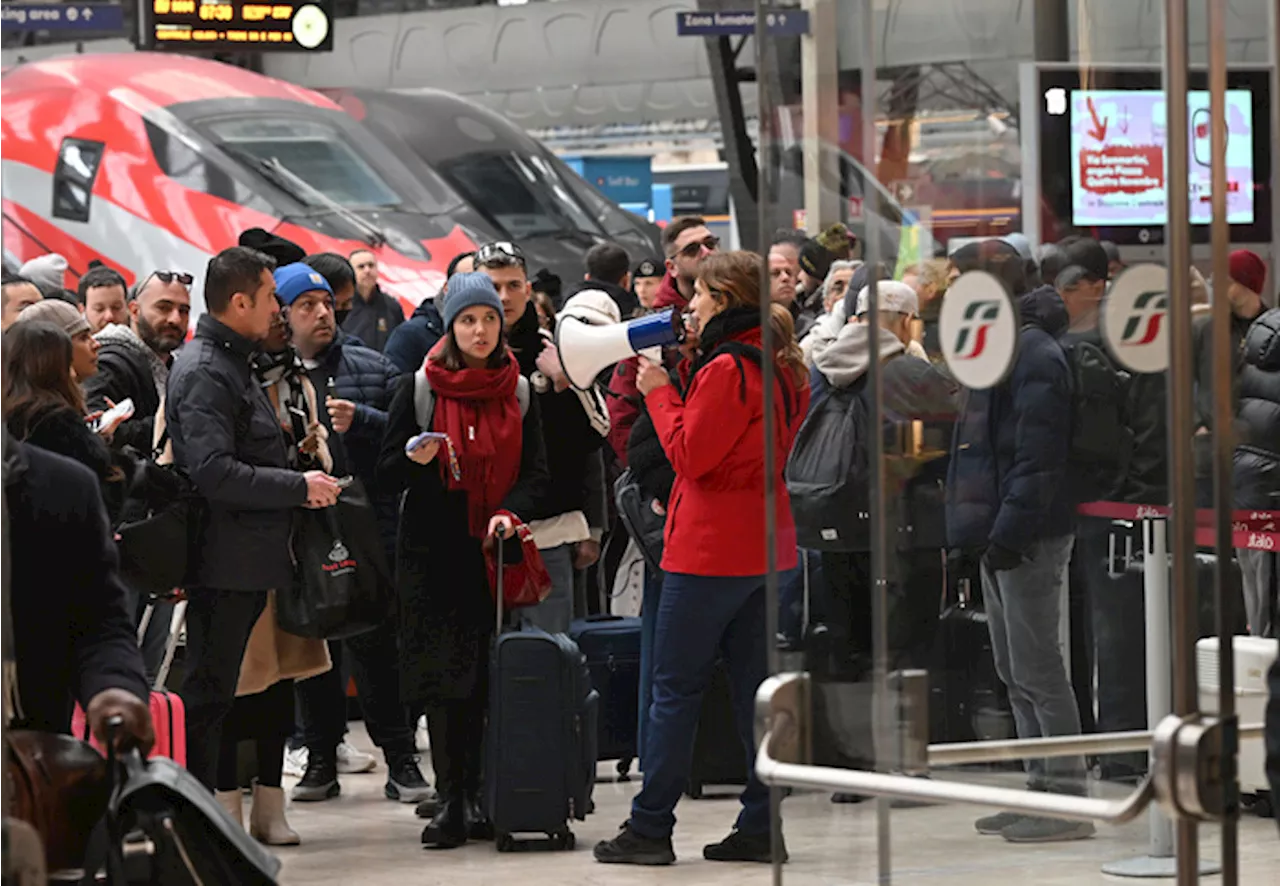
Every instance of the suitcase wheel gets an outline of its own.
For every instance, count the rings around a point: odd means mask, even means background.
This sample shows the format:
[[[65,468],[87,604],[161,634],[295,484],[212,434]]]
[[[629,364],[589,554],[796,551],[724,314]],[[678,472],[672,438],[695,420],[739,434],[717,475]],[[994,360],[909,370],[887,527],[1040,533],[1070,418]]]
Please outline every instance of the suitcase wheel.
[[[696,800],[701,799],[703,795],[703,784],[699,781],[691,781],[689,785],[688,792],[689,797]]]
[[[500,833],[495,835],[495,845],[498,852],[510,852],[515,850],[515,842],[511,834],[507,833]]]
[[[570,851],[574,849],[576,845],[576,838],[572,831],[567,830],[561,833],[551,834],[551,849],[556,850],[563,850]]]
[[[630,781],[630,777],[629,773],[633,762],[633,758],[623,758],[618,761],[616,768],[619,782],[626,782]]]

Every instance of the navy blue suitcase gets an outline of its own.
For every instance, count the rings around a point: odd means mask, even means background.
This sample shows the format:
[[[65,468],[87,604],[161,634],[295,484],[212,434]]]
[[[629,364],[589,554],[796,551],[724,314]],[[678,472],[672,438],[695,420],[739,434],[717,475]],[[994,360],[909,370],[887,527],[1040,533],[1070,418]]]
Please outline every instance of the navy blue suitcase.
[[[551,849],[572,849],[576,843],[568,821],[585,819],[591,808],[596,765],[597,695],[592,688],[584,656],[573,641],[564,634],[549,634],[537,628],[524,628],[502,633],[502,606],[498,602],[498,630],[491,657],[489,718],[487,723],[485,785],[487,806],[494,828],[497,850],[506,852],[516,848],[518,835],[546,835]],[[500,576],[496,599],[503,600]]]
[[[619,779],[625,781],[636,756],[638,723],[641,619],[609,615],[597,615],[573,621],[569,636],[575,641],[585,657],[592,684],[599,697],[599,724],[597,753],[600,760],[616,760]]]

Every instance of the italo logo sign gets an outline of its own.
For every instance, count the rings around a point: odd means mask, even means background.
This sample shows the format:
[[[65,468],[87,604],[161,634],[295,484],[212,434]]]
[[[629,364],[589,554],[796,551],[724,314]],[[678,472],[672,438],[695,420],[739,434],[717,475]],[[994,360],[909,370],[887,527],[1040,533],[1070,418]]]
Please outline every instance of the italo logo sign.
[[[986,271],[970,271],[960,276],[948,289],[939,314],[939,331],[945,360],[956,379],[970,389],[985,389],[999,384],[1007,375],[1013,363],[1017,340],[1017,324],[1014,306],[1002,283]]]
[[[1115,279],[1103,302],[1101,310],[1101,332],[1112,356],[1128,370],[1140,373],[1156,373],[1165,371],[1169,364],[1168,313],[1169,297],[1168,270],[1156,264],[1140,264],[1129,267]]]
[[[964,315],[965,323],[960,328],[954,347],[957,360],[968,360],[980,358],[986,350],[990,331],[994,328],[1002,305],[1000,301],[975,301],[966,307]]]

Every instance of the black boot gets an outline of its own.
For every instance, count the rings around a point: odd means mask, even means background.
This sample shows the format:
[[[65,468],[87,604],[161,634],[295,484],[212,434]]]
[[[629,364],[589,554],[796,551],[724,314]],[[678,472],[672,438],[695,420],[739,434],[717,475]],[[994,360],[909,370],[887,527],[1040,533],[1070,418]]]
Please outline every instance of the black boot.
[[[482,841],[494,840],[494,831],[492,823],[486,812],[482,801],[477,792],[468,792],[464,799],[464,806],[468,829],[468,836],[471,840]]]
[[[312,746],[308,751],[308,761],[306,770],[302,778],[292,790],[291,797],[294,801],[302,802],[313,801],[322,801],[339,796],[340,786],[337,779],[337,762],[335,750],[330,748],[324,749]]]
[[[466,817],[466,803],[461,795],[455,794],[440,799],[436,815],[425,827],[421,836],[422,843],[429,848],[448,849],[459,847],[466,843],[468,838],[468,825]]]

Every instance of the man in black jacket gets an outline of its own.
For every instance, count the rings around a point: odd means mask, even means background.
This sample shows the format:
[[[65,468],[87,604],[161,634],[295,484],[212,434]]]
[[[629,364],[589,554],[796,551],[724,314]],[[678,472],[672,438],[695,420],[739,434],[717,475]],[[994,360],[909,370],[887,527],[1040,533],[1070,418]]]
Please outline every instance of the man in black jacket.
[[[367,346],[381,353],[385,348],[392,333],[405,319],[403,311],[398,301],[381,290],[378,284],[378,265],[376,256],[369,249],[360,249],[352,252],[348,257],[356,273],[356,298],[352,300],[351,310],[341,326],[345,331],[355,336]]]
[[[390,403],[400,374],[384,356],[359,344],[336,328],[333,293],[329,281],[308,265],[299,262],[276,270],[277,295],[287,307],[291,340],[318,394],[330,389],[327,401],[328,444],[337,472],[357,475],[377,510],[390,564],[395,562],[396,496],[379,494],[376,467]],[[429,789],[417,765],[413,725],[400,701],[395,621],[390,619],[380,628],[328,645],[334,667],[324,674],[296,683],[306,753],[305,772],[290,796],[296,801],[323,801],[338,795],[339,752],[346,729],[346,695],[342,677],[344,652],[348,654],[369,735],[383,753],[389,771],[384,791],[386,798],[414,804],[428,797]]]
[[[134,416],[121,424],[114,434],[112,443],[115,448],[131,446],[140,453],[149,453],[153,445],[154,424],[175,352],[183,343],[189,327],[191,274],[179,271],[157,270],[147,275],[134,290],[128,303],[129,325],[113,324],[104,327],[95,337],[99,345],[98,372],[84,383],[87,406],[91,411],[110,409],[107,400],[118,404],[128,397],[134,404]]]
[[[167,383],[166,418],[176,464],[184,468],[208,505],[193,568],[187,615],[187,675],[182,692],[187,709],[188,769],[212,790],[215,781],[223,721],[231,708],[248,636],[265,606],[268,591],[293,581],[289,542],[293,507],[323,508],[335,504],[340,490],[334,478],[317,469],[303,473],[290,470],[286,443],[274,409],[256,381],[250,361],[279,311],[270,258],[247,247],[230,247],[210,260],[205,277],[205,301],[208,313],[200,318],[194,338],[175,360]]]
[[[564,302],[579,292],[590,289],[599,290],[608,294],[617,305],[622,320],[630,319],[640,313],[640,302],[631,289],[632,277],[630,270],[630,259],[626,251],[616,243],[598,243],[587,252],[584,260],[585,274],[583,281],[572,285],[565,289],[562,298]]]

